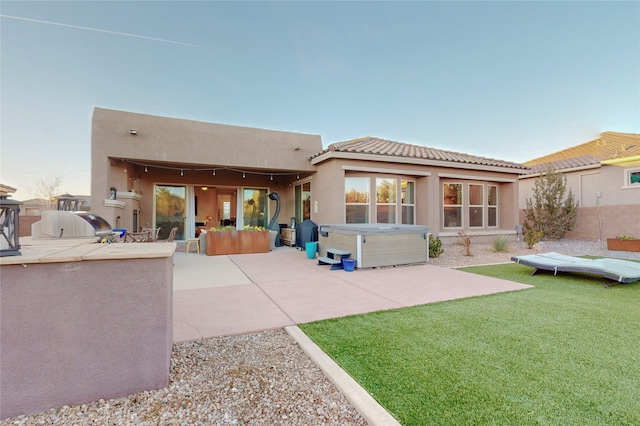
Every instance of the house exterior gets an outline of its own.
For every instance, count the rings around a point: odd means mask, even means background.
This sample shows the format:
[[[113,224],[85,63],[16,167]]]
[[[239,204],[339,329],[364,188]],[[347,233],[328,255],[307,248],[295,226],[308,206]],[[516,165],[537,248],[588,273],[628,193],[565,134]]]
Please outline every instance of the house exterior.
[[[597,139],[529,161],[524,164],[532,169],[520,177],[519,204],[523,219],[527,199],[532,199],[535,179],[546,171],[548,167],[563,174],[567,187],[571,189],[578,203],[577,222],[573,230],[566,234],[567,238],[597,241],[622,235],[634,236],[640,239],[640,135],[614,132],[605,132]]]
[[[178,225],[177,241],[193,237],[197,229],[229,224],[241,228],[248,225],[267,226],[275,210],[276,204],[267,195],[277,191],[282,204],[277,222],[288,226],[308,218],[318,224],[369,223],[426,225],[445,242],[454,242],[461,230],[473,236],[475,241],[492,240],[496,235],[513,234],[518,223],[518,176],[529,169],[520,164],[370,137],[335,143],[323,149],[321,136],[226,125],[95,108],[92,122],[92,212],[105,218],[114,228],[135,229],[160,226],[165,231]]]

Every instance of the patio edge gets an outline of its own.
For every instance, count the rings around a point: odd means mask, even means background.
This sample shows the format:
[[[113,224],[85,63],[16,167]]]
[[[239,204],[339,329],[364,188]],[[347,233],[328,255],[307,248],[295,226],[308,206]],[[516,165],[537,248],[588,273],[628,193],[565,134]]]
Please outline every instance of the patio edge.
[[[369,424],[375,426],[400,426],[399,422],[387,411],[363,388],[334,361],[315,344],[299,327],[294,325],[285,327],[285,331],[296,341],[301,348],[322,371],[325,375],[345,396],[355,407],[358,412],[362,415]]]

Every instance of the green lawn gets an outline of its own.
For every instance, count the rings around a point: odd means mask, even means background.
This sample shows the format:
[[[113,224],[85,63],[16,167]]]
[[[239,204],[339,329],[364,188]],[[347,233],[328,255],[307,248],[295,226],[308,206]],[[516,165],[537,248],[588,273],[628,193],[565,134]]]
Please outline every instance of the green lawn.
[[[527,290],[348,317],[306,324],[299,326],[404,425],[640,425],[640,282],[603,288],[603,279],[593,276],[564,274],[555,277],[548,274],[530,275],[532,268],[515,264],[465,268],[468,272],[497,277],[536,286]]]

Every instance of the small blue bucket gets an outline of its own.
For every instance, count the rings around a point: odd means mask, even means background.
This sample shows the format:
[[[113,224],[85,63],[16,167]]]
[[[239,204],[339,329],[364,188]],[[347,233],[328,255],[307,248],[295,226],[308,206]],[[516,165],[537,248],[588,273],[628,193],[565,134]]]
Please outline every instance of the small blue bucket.
[[[315,259],[317,250],[317,242],[307,242],[305,246],[308,259]]]
[[[353,272],[355,267],[356,261],[355,259],[345,258],[342,260],[343,267],[346,272]]]

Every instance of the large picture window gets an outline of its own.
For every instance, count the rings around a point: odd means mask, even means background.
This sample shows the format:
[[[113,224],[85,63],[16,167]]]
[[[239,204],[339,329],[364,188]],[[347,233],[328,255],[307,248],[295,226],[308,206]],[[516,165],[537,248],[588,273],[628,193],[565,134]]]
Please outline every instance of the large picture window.
[[[446,228],[462,227],[462,214],[463,192],[463,185],[459,183],[445,183],[443,186],[443,226]]]
[[[469,184],[469,189],[468,193],[469,197],[469,227],[483,227],[483,212],[484,208],[483,185]]]
[[[396,203],[397,179],[380,178],[376,178],[376,219],[377,223],[396,223]]]
[[[415,224],[415,182],[406,180],[401,180],[401,194],[402,224]]]
[[[345,223],[369,223],[370,188],[370,179],[367,177],[347,177],[345,180]]]

